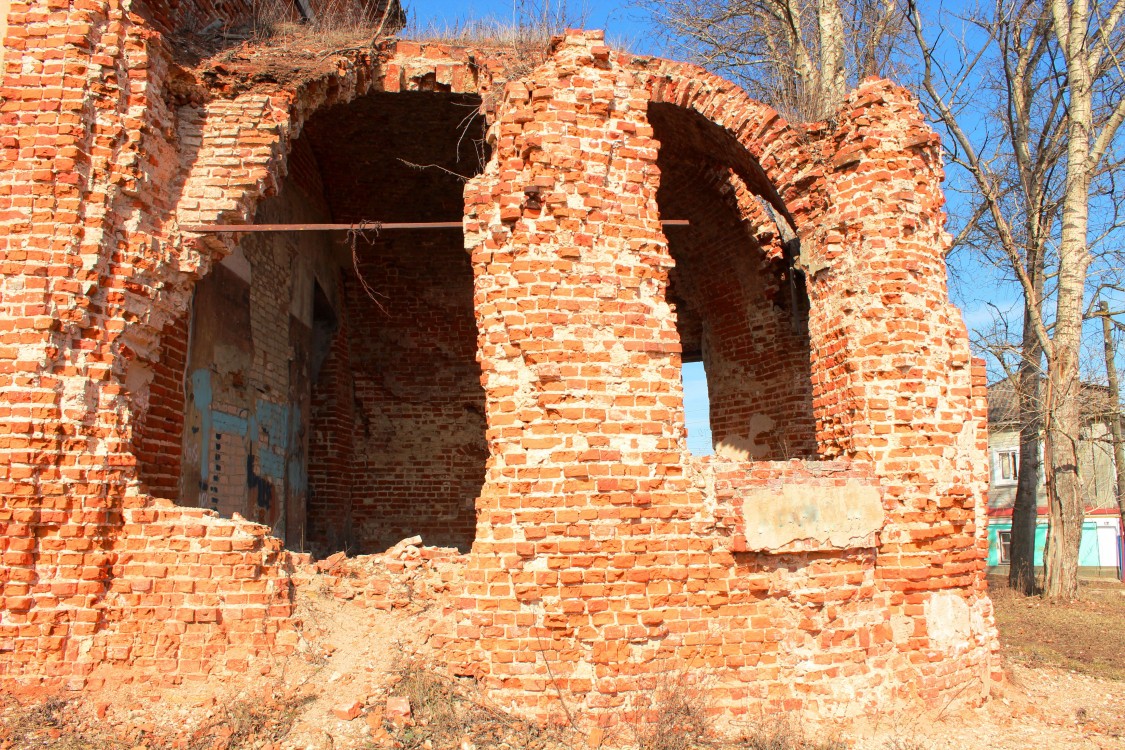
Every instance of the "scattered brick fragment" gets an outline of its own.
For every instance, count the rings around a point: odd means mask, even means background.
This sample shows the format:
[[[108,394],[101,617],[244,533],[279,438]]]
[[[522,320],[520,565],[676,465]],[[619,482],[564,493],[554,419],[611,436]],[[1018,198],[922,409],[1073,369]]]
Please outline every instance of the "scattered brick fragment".
[[[360,701],[354,701],[349,703],[337,705],[332,708],[332,714],[337,718],[343,721],[350,721],[358,717],[362,713],[363,705]]]

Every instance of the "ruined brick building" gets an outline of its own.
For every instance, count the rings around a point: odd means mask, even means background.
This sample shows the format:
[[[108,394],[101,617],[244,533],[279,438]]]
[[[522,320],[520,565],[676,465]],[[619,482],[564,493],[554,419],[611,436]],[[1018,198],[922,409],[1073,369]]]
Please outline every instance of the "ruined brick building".
[[[485,51],[406,42],[306,58],[304,75],[239,78],[230,63],[189,71],[175,58],[175,29],[247,12],[238,3],[13,0],[7,17],[0,124],[0,682],[83,686],[115,670],[173,681],[235,671],[293,647],[291,551],[374,553],[410,535],[464,552],[465,582],[441,644],[454,672],[476,675],[512,705],[542,713],[562,690],[590,709],[621,707],[655,675],[678,669],[706,675],[717,703],[735,714],[768,703],[824,715],[861,711],[893,697],[980,696],[990,682],[996,638],[984,582],[985,396],[983,373],[945,287],[940,145],[907,92],[881,80],[864,83],[830,122],[793,126],[731,84],[690,65],[614,52],[596,32],[569,32],[538,64],[520,70]],[[686,451],[680,363],[694,358],[706,365],[716,456],[700,459]],[[365,225],[362,232],[214,232],[207,225],[352,223],[455,223],[428,229]]]

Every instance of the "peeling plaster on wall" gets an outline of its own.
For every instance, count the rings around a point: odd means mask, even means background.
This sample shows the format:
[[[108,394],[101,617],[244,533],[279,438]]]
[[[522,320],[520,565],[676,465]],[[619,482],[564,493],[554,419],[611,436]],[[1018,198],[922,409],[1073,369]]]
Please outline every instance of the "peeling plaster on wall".
[[[926,628],[928,638],[933,646],[944,651],[953,651],[964,650],[970,647],[973,633],[970,608],[963,598],[947,592],[940,592],[927,599],[925,606]]]
[[[796,550],[816,550],[849,549],[879,546],[877,534],[885,522],[882,496],[876,487],[861,485],[853,480],[841,486],[812,488],[786,484],[777,491],[747,492],[742,499],[747,550],[777,553]]]

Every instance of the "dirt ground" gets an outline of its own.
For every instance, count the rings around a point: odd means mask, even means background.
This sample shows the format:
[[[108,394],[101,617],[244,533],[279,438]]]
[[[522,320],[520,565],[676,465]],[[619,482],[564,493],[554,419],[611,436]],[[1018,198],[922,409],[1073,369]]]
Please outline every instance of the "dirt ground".
[[[1125,587],[1111,583],[1086,587],[1082,602],[1060,607],[994,589],[1008,680],[995,696],[979,708],[952,711],[944,707],[895,709],[845,725],[805,729],[795,717],[763,717],[760,723],[728,726],[724,738],[711,733],[704,712],[687,700],[659,726],[627,726],[611,735],[582,733],[565,727],[543,728],[510,716],[480,699],[471,684],[445,678],[432,669],[424,640],[442,614],[441,581],[449,582],[449,574],[431,578],[420,594],[418,581],[390,611],[371,607],[362,594],[362,583],[335,572],[309,572],[298,589],[298,615],[305,625],[298,653],[238,679],[155,690],[146,684],[120,684],[82,695],[0,695],[0,750],[40,748],[129,750],[188,749],[318,750],[400,748],[411,750],[590,750],[615,746],[653,750],[712,748],[755,750],[966,750],[1042,748],[1125,749],[1125,682],[1118,678],[1125,674]]]
[[[997,621],[1006,653],[1019,662],[1032,666],[1049,665],[1110,679],[1125,680],[1125,639],[1122,635],[1122,627],[1125,623],[1125,589],[1120,582],[1112,580],[1089,580],[1081,582],[1081,597],[1078,601],[1061,605],[1040,599],[1023,597],[1006,588],[1003,579],[991,578],[990,585]]]

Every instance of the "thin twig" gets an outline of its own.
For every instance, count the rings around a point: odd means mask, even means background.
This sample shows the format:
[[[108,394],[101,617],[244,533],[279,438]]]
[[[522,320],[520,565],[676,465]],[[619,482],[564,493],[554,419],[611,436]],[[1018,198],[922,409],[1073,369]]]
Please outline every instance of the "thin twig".
[[[426,169],[436,169],[451,175],[465,182],[472,178],[460,174],[438,164],[420,164],[414,163],[402,158],[397,158],[399,162],[409,167],[416,169],[420,171]]]

